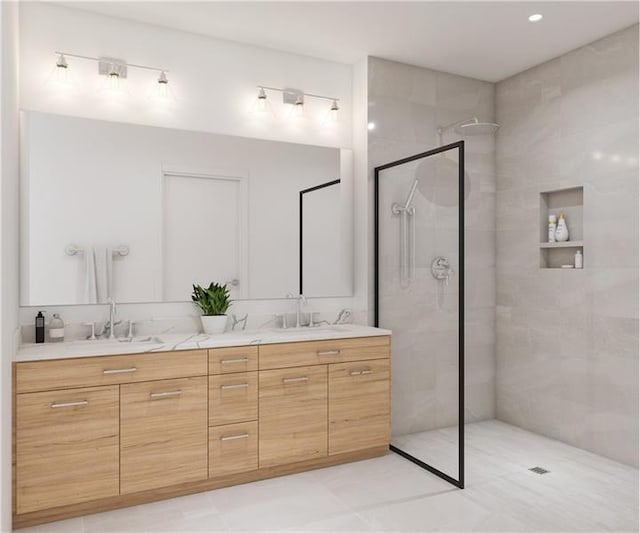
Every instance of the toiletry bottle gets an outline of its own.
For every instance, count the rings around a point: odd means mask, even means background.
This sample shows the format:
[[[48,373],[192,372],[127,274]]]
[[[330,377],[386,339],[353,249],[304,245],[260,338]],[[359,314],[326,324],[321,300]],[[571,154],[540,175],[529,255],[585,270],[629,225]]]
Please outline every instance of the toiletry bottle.
[[[35,343],[44,343],[45,339],[45,320],[42,311],[39,311],[35,319]]]
[[[548,242],[551,243],[555,242],[556,222],[556,215],[550,214],[548,218]]]
[[[569,234],[567,225],[563,214],[560,214],[555,234],[555,241],[559,242],[569,241]]]
[[[49,325],[49,337],[52,342],[60,342],[64,341],[64,323],[60,317],[59,314],[55,313]]]
[[[580,250],[577,250],[575,255],[574,258],[574,266],[576,269],[583,268],[583,256]]]

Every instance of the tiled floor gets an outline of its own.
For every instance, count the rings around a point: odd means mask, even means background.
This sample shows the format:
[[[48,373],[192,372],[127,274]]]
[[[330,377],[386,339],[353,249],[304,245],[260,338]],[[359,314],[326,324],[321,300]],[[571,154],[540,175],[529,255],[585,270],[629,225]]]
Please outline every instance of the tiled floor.
[[[72,533],[127,532],[293,531],[488,531],[638,531],[638,470],[496,421],[467,425],[467,488],[461,491],[394,454],[382,458],[233,487],[21,530],[22,533],[49,532]],[[535,465],[550,469],[550,474],[538,475],[527,470]],[[425,442],[433,435],[419,435],[413,440]]]

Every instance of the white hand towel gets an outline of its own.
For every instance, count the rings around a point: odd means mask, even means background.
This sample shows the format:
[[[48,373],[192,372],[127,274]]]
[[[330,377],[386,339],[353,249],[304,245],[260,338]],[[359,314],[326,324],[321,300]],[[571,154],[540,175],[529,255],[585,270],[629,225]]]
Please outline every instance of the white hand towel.
[[[96,247],[95,251],[96,257],[95,262],[96,276],[97,298],[98,303],[107,303],[107,301],[112,295],[112,271],[113,249],[109,247]]]
[[[91,304],[92,303],[98,303],[97,294],[97,282],[96,273],[95,252],[93,247],[86,247],[84,251],[84,278],[83,299],[83,303]]]

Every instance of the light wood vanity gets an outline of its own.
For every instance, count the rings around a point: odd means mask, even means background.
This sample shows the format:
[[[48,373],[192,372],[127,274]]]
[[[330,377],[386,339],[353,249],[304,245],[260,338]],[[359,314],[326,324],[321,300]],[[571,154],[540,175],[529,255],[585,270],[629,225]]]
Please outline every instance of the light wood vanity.
[[[14,363],[14,527],[20,527],[172,497],[387,454],[390,436],[390,336],[376,336],[152,353],[84,357]]]

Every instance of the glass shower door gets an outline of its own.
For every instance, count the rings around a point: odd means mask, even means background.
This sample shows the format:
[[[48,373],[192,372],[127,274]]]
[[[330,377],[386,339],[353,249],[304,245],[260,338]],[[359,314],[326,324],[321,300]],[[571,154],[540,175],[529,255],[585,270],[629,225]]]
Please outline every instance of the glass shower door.
[[[375,325],[392,330],[392,450],[460,488],[464,486],[464,203],[467,186],[464,167],[464,140],[375,168]]]

